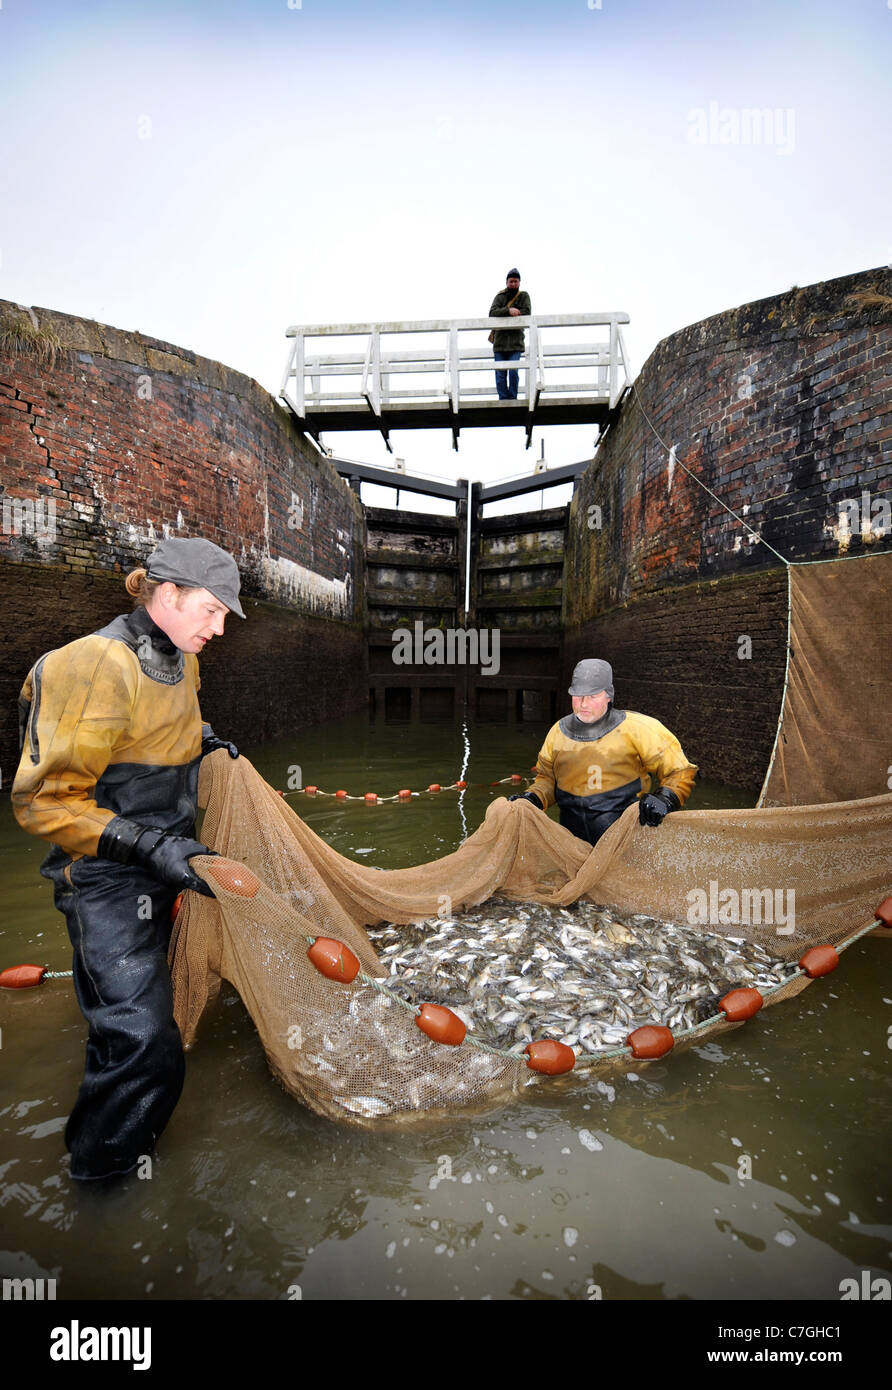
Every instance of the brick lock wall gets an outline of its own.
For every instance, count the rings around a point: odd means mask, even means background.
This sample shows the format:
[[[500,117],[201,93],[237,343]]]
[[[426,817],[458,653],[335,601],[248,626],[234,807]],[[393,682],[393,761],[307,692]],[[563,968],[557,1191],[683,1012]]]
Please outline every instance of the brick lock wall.
[[[328,462],[299,437],[287,414],[251,379],[171,344],[38,308],[38,323],[58,333],[64,349],[51,368],[29,353],[0,356],[0,623],[4,657],[0,671],[0,764],[5,776],[17,759],[15,703],[22,679],[37,656],[98,627],[130,606],[122,577],[143,560],[163,536],[203,535],[230,551],[239,564],[247,623],[231,617],[217,652],[212,643],[202,661],[203,711],[242,742],[286,734],[294,728],[345,714],[366,704],[365,647],[362,637],[362,511],[358,500]],[[0,323],[22,320],[14,306],[0,300]],[[333,679],[319,681],[320,663]]]
[[[571,507],[564,606],[566,675],[583,655],[600,655],[614,664],[618,703],[655,715],[673,729],[704,776],[759,788],[775,737],[785,663],[786,571],[782,563],[678,467],[669,486],[667,456],[642,412],[681,461],[782,555],[793,561],[824,559],[892,545],[889,533],[866,541],[839,524],[841,501],[892,498],[892,337],[889,318],[892,274],[882,269],[852,275],[753,303],[691,326],[658,344],[579,484]]]

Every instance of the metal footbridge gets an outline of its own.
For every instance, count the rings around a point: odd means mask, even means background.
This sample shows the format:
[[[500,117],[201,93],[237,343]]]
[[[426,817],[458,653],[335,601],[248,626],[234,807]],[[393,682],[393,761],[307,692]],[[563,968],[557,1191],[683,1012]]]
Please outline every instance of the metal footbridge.
[[[288,327],[286,336],[291,340],[280,394],[301,429],[318,440],[320,432],[380,430],[390,450],[389,431],[396,429],[450,428],[456,449],[461,427],[523,426],[530,444],[534,426],[606,423],[632,378],[622,332],[630,317],[622,312],[595,313],[343,324]],[[525,328],[525,349],[518,361],[495,363],[487,333]],[[519,371],[518,399],[498,400],[495,369]],[[572,330],[585,330],[585,341],[572,341]],[[323,348],[338,345],[339,352],[325,352]]]

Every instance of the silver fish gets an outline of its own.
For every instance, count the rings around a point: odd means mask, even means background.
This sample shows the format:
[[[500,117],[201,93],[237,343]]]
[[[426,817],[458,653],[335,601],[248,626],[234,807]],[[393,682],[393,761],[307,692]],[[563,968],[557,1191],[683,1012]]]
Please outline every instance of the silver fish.
[[[718,1012],[718,999],[732,988],[751,985],[765,990],[784,981],[797,967],[773,958],[761,947],[741,937],[729,938],[692,930],[640,914],[627,915],[582,899],[567,909],[493,899],[443,920],[434,918],[407,927],[389,923],[368,932],[390,976],[389,983],[406,1001],[439,1003],[457,1009],[479,1039],[507,1050],[541,1036],[553,1037],[593,1054],[622,1045],[631,1029],[645,1023],[663,1023],[677,1030],[691,1027]]]
[[[346,1110],[365,1116],[378,1116],[391,1113],[394,1106],[378,1097],[365,1097],[361,1096],[352,1098],[341,1098],[339,1102]]]

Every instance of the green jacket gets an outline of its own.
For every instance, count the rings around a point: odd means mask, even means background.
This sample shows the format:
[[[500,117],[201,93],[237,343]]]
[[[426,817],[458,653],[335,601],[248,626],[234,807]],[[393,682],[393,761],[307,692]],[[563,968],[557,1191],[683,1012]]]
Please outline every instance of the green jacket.
[[[518,290],[516,300],[514,296],[515,292],[507,288],[496,294],[489,311],[489,317],[510,317],[507,305],[514,300],[512,307],[520,311],[520,315],[531,315],[531,303],[529,294],[522,289]],[[494,350],[511,352],[524,350],[524,329],[495,330],[493,346]]]

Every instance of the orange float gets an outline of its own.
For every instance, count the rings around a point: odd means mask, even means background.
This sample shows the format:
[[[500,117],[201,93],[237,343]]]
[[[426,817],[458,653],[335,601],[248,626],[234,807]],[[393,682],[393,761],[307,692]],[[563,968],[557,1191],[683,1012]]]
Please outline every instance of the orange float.
[[[184,893],[180,892],[175,898],[170,909],[170,922],[175,922],[183,902]]]
[[[305,794],[310,795],[315,795],[319,788],[315,785],[309,785],[304,788]]]
[[[460,790],[465,789],[468,785],[466,781],[459,781],[455,783],[455,788]]]
[[[527,1045],[524,1051],[527,1057],[527,1066],[531,1069],[544,1074],[552,1075],[561,1074],[572,1070],[575,1065],[576,1055],[572,1048],[554,1039],[542,1039]]]
[[[377,803],[378,799],[378,795],[373,792],[367,792],[364,796],[364,800],[368,803]]]
[[[415,1018],[415,1024],[433,1041],[452,1046],[460,1045],[464,1040],[467,1031],[464,1022],[452,1011],[446,1007],[429,1003],[423,1003],[420,1012]]]
[[[428,790],[430,792],[440,792],[441,788],[440,784],[433,783],[429,785]]]
[[[351,982],[360,970],[360,961],[345,944],[332,938],[318,937],[307,952],[308,957],[313,965],[325,976],[330,979],[343,982]]]
[[[348,794],[345,789],[338,789],[335,794],[336,798],[341,799],[346,799]]]
[[[839,956],[835,949],[828,943],[811,947],[800,959],[798,963],[810,978],[816,978],[832,972],[839,965]]]
[[[401,799],[406,799],[411,798],[412,793],[410,789],[400,789],[397,796]]]
[[[521,774],[511,774],[510,779],[511,783],[518,783],[523,780]]]
[[[892,896],[884,899],[877,907],[875,913],[875,918],[881,922],[885,927],[892,927]]]
[[[26,988],[35,986],[41,983],[48,967],[31,964],[22,964],[6,968],[0,974],[0,987],[7,988]]]
[[[244,864],[224,857],[216,856],[207,864],[207,871],[213,880],[229,892],[245,898],[254,898],[259,890],[261,880]]]
[[[671,1050],[674,1045],[674,1037],[670,1029],[662,1025],[644,1025],[632,1031],[627,1038],[627,1045],[630,1046],[634,1057],[643,1059],[656,1058],[664,1055]]]
[[[733,990],[728,993],[719,1000],[719,1007],[730,1021],[742,1021],[751,1017],[762,1008],[764,1001],[762,994],[755,988],[746,987]]]

